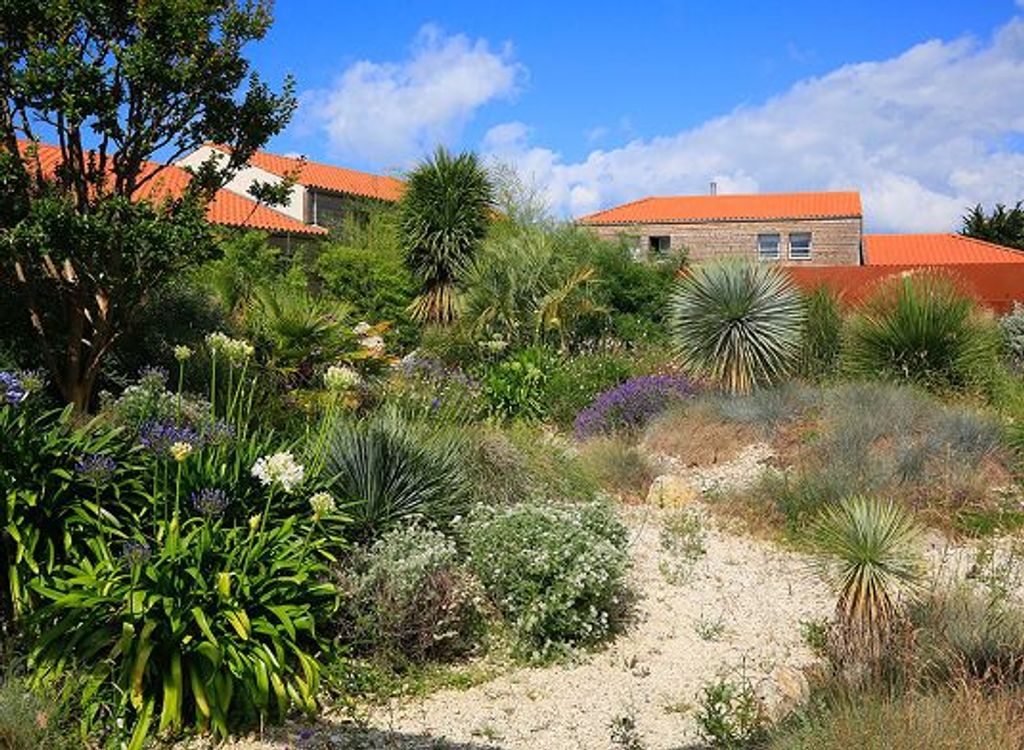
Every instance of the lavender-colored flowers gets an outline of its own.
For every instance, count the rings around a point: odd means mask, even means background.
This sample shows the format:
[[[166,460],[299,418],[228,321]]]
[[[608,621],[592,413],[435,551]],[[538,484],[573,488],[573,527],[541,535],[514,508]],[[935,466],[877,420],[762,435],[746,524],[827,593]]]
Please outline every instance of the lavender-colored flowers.
[[[15,373],[4,371],[0,371],[0,401],[8,405],[17,405],[27,397],[28,393],[21,380]]]
[[[168,455],[172,446],[176,444],[188,444],[194,446],[199,445],[199,437],[195,430],[185,425],[176,425],[172,422],[166,421],[147,421],[139,428],[139,441],[148,450],[157,455]]]
[[[201,437],[204,444],[211,445],[222,445],[231,441],[235,436],[236,432],[234,426],[222,419],[218,419],[207,424],[201,429]]]
[[[98,454],[85,454],[76,462],[75,471],[89,481],[97,485],[104,484],[110,479],[117,467],[117,461],[109,456]]]
[[[227,508],[231,504],[231,499],[223,489],[205,488],[191,494],[191,503],[196,512],[203,516],[210,518],[220,516]]]
[[[121,547],[120,559],[129,565],[133,567],[149,560],[152,555],[152,551],[150,547],[147,543],[130,540],[124,542]]]
[[[667,408],[673,400],[691,395],[696,391],[693,383],[685,378],[669,375],[652,375],[632,378],[613,388],[602,393],[576,417],[575,434],[579,440],[621,429],[638,429]]]

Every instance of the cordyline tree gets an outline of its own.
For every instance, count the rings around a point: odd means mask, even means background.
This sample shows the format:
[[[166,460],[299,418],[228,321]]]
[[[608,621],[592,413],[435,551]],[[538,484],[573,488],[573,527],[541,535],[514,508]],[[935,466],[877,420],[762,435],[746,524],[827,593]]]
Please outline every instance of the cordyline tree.
[[[962,218],[961,233],[966,236],[1017,249],[1024,250],[1024,201],[1010,207],[1000,203],[988,214],[979,203]]]
[[[246,43],[263,38],[271,24],[270,2],[257,0],[0,0],[0,284],[20,295],[39,343],[41,356],[65,399],[80,409],[87,408],[104,360],[129,329],[151,291],[180,270],[212,257],[216,246],[204,209],[219,187],[289,120],[295,106],[291,79],[276,94],[252,72],[243,52]],[[151,202],[140,200],[169,163],[206,141],[227,144],[229,157],[197,167],[184,194]],[[56,165],[40,158],[38,140],[58,144],[60,155]],[[256,197],[275,203],[283,196],[265,184]]]

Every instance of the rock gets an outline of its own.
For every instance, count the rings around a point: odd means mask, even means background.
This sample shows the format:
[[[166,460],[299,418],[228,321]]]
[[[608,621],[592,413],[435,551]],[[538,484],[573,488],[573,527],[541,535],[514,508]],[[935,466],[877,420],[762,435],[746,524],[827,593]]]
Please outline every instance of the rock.
[[[647,497],[647,503],[661,508],[678,508],[690,506],[699,499],[699,492],[690,485],[683,477],[672,474],[665,474],[655,478],[650,487]]]
[[[769,694],[762,697],[773,719],[781,718],[803,703],[807,701],[810,695],[810,688],[808,680],[803,670],[792,666],[780,665],[772,671],[769,681]]]

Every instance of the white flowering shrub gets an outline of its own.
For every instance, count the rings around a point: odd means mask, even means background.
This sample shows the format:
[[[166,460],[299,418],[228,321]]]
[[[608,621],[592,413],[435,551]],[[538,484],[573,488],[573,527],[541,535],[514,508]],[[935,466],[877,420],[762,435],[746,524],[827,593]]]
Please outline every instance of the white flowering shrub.
[[[345,602],[340,628],[346,640],[358,650],[397,662],[443,659],[463,655],[473,649],[483,631],[483,590],[476,578],[462,565],[454,542],[439,531],[406,525],[387,532],[369,548],[358,552],[346,564],[341,576]]]
[[[599,642],[612,632],[624,608],[625,580],[629,559],[626,549],[627,531],[610,506],[594,503],[576,506],[526,503],[509,507],[478,506],[460,526],[471,565],[489,595],[513,628],[521,654],[532,661],[546,660],[571,647]]]

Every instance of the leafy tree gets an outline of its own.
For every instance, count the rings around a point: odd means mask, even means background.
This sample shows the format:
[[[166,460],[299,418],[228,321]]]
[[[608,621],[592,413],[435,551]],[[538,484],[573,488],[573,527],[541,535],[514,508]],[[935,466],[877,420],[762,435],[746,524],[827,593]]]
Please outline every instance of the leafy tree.
[[[40,345],[41,356],[65,399],[83,410],[88,405],[103,362],[132,325],[152,292],[176,273],[215,255],[215,244],[203,209],[216,191],[267,139],[284,128],[295,106],[291,79],[276,94],[251,71],[242,48],[265,35],[272,21],[268,0],[174,0],[106,2],[99,0],[0,0],[0,282],[12,285],[23,302]],[[207,140],[227,144],[229,157],[198,166],[183,195],[159,200],[158,186],[170,163]],[[259,184],[253,195],[270,203],[282,200],[283,188]],[[41,135],[58,143],[59,158],[49,159],[37,146]]]
[[[966,236],[1013,248],[1024,250],[1024,201],[1018,201],[1015,206],[1008,208],[1003,203],[997,203],[991,214],[987,214],[981,204],[977,204],[963,217],[961,233]]]
[[[494,190],[491,180],[475,154],[467,152],[454,156],[440,146],[432,157],[411,172],[400,206],[400,236],[407,264],[421,284],[421,291],[409,310],[417,320],[446,324],[455,320],[459,313],[458,284],[487,232],[495,202]]]

